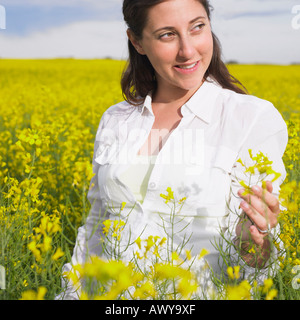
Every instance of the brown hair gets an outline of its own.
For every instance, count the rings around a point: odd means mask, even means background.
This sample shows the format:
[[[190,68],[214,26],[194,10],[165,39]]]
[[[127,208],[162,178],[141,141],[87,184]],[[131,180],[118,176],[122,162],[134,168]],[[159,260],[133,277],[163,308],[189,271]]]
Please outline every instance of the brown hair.
[[[139,54],[134,47],[128,38],[129,59],[126,67],[123,73],[121,81],[121,87],[125,100],[134,105],[137,105],[141,103],[150,91],[155,91],[157,84],[155,77],[155,71],[146,55]],[[211,62],[204,76],[205,80],[209,76],[219,83],[224,88],[232,90],[238,93],[245,94],[248,92],[245,88],[236,78],[232,76],[221,58],[221,46],[219,40],[212,31],[213,41],[213,54]],[[142,34],[147,22],[147,15],[150,8],[166,0],[123,0],[123,14],[125,22],[137,40],[142,39]],[[208,0],[197,0],[202,4],[206,11],[209,21],[211,16],[211,7]],[[242,87],[241,89],[238,85]]]

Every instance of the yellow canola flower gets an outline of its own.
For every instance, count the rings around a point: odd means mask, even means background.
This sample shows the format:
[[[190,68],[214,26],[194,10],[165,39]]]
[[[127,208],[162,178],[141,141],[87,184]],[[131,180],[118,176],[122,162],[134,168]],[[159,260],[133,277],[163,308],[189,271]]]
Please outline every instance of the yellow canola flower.
[[[39,249],[38,250],[36,241],[31,241],[28,245],[28,249],[34,254],[36,261],[40,261],[41,259],[41,253]]]
[[[57,260],[63,256],[64,256],[64,252],[62,251],[60,247],[59,248],[58,247],[56,251],[52,256],[52,260],[56,261]]]
[[[91,257],[91,261],[86,263],[82,266],[78,268],[75,267],[74,270],[68,273],[67,278],[72,279],[73,283],[78,283],[79,279],[79,274],[81,279],[90,279],[98,282],[101,286],[101,292],[96,292],[92,299],[101,299],[114,300],[118,298],[122,293],[130,287],[134,286],[143,279],[143,276],[133,268],[133,264],[129,263],[127,264],[122,261],[111,260],[109,261],[104,260],[96,256]],[[86,294],[90,295],[87,287],[86,287]]]
[[[158,279],[173,279],[185,277],[191,279],[193,276],[192,272],[179,266],[171,264],[172,263],[156,263],[154,266],[154,277]]]
[[[257,174],[261,175],[265,175],[264,179],[265,178],[272,175],[274,176],[272,180],[271,181],[273,182],[278,179],[281,175],[280,173],[273,170],[272,165],[273,162],[268,159],[268,157],[261,152],[258,153],[254,156],[251,149],[248,150],[250,158],[253,162],[253,166],[246,166],[244,162],[240,159],[236,161],[241,164],[245,169],[245,174],[255,175]],[[245,189],[244,191],[244,195],[248,194],[252,194],[251,186],[248,185],[245,181],[241,180],[239,182],[241,186]],[[263,188],[265,188],[265,182],[263,179],[262,184]]]
[[[159,247],[164,245],[166,243],[167,239],[166,237],[163,237],[159,243],[158,245]]]
[[[135,242],[138,246],[139,249],[141,249],[141,239],[139,236],[135,241]]]
[[[231,266],[227,268],[227,272],[230,279],[235,280],[239,279],[240,277],[240,272],[239,274],[240,268],[240,266],[236,266],[232,267]]]
[[[47,289],[45,287],[41,286],[42,287],[39,287],[37,292],[36,292],[32,290],[28,290],[24,292],[22,292],[22,296],[20,300],[44,300],[44,297],[47,292]]]
[[[165,203],[167,203],[171,200],[174,200],[174,194],[171,188],[169,187],[165,190],[167,191],[167,195],[164,194],[160,194],[160,195],[164,200],[165,198]]]
[[[255,254],[256,252],[256,246],[254,245],[247,251],[250,253],[251,253]]]
[[[135,289],[133,296],[135,299],[139,299],[144,300],[150,298],[155,298],[157,294],[153,282],[149,281],[146,281],[146,282],[136,288]]]
[[[192,254],[190,250],[185,250],[186,256],[188,260],[191,260],[192,258]]]
[[[155,243],[154,238],[152,235],[148,237],[146,241],[146,245],[145,248],[146,252],[150,250],[154,245]]]
[[[48,236],[46,236],[44,237],[43,246],[41,246],[41,247],[44,252],[48,252],[52,247],[51,245],[52,241],[52,238]]]
[[[241,283],[235,286],[228,286],[226,289],[226,299],[229,300],[251,300],[251,286],[247,280],[243,280]]]
[[[126,204],[126,202],[122,202],[120,210],[121,211],[125,208]]]
[[[134,253],[136,257],[140,260],[141,260],[146,256],[142,255],[139,255],[141,254],[137,251]]]
[[[107,236],[109,232],[110,230],[111,232],[111,236],[115,238],[119,241],[121,237],[121,233],[126,223],[122,220],[113,220],[108,219],[103,222],[104,227],[102,229],[103,233]]]
[[[143,259],[141,258],[147,259],[148,252],[153,254],[157,257],[160,257],[160,251],[163,246],[167,240],[165,236],[162,238],[158,236],[154,236],[150,235],[147,239],[142,240],[139,236],[135,241],[135,242],[138,246],[138,247],[141,252],[137,252],[135,253],[138,258],[139,259]],[[142,241],[146,245],[142,246]]]
[[[36,227],[35,230],[36,233],[41,233],[45,236],[48,234],[53,234],[57,232],[61,231],[60,222],[60,218],[55,216],[49,217],[51,216],[46,215],[45,214],[41,220],[39,227]]]
[[[269,279],[265,279],[264,282],[264,284],[262,290],[263,293],[267,293],[271,288],[273,285],[273,281],[270,277]]]
[[[72,269],[71,271],[65,272],[64,271],[63,276],[67,279],[72,282],[75,287],[79,287],[80,283],[80,280],[83,274],[83,267],[80,265],[75,265]]]
[[[271,289],[267,294],[266,298],[264,299],[267,300],[272,300],[277,297],[278,293],[278,290],[276,289]]]
[[[198,287],[198,285],[195,279],[182,278],[179,282],[177,286],[177,288],[178,292],[182,295],[183,299],[190,299],[192,295],[193,294],[197,291]]]
[[[114,232],[118,232],[125,224],[125,222],[121,220],[114,220],[113,226],[113,230]]]
[[[171,257],[172,260],[177,261],[179,260],[179,256],[177,252],[175,251],[176,252],[172,252]]]
[[[203,248],[200,253],[198,257],[199,260],[210,253],[209,250],[208,250],[204,248]]]
[[[105,220],[103,223],[104,226],[103,229],[102,228],[104,234],[107,235],[110,229],[112,222],[111,220]]]

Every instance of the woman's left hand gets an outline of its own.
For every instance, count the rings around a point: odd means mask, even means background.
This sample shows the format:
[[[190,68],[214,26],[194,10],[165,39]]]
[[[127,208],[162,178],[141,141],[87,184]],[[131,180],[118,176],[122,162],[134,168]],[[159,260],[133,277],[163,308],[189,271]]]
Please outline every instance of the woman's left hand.
[[[254,224],[249,227],[250,234],[253,242],[262,248],[264,244],[264,239],[270,230],[276,226],[278,222],[277,218],[280,212],[280,208],[278,199],[272,194],[273,188],[271,181],[266,181],[266,190],[259,186],[254,186],[250,189],[253,191],[253,194],[249,194],[243,195],[244,191],[243,189],[239,190],[238,193],[243,200],[240,205],[243,210]]]

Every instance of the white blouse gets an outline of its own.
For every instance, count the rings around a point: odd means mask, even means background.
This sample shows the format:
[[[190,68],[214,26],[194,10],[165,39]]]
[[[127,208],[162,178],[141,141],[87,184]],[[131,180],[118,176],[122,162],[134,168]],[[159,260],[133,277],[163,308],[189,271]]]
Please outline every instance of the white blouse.
[[[156,155],[142,155],[138,154],[134,160],[124,172],[120,175],[120,179],[124,184],[128,186],[128,187],[134,195],[135,199],[141,203],[143,203],[145,197],[147,192],[149,180],[156,160]]]
[[[118,219],[122,203],[127,202],[121,213],[121,218],[128,219],[126,226],[122,234],[121,245],[127,246],[129,236],[133,242],[138,236],[145,239],[150,235],[166,236],[162,227],[162,218],[168,227],[170,207],[160,195],[167,194],[166,190],[170,187],[174,194],[175,201],[186,198],[181,210],[176,216],[177,221],[173,243],[180,244],[187,236],[191,236],[186,248],[196,255],[204,248],[211,252],[205,258],[214,271],[219,272],[222,267],[218,245],[225,249],[232,260],[232,264],[243,266],[244,276],[249,278],[257,272],[238,258],[238,254],[232,246],[228,248],[224,239],[231,241],[236,237],[235,228],[241,210],[239,206],[241,199],[236,195],[240,187],[239,180],[249,181],[237,159],[241,158],[245,163],[252,164],[248,151],[252,149],[253,155],[261,151],[273,161],[273,169],[281,174],[281,178],[274,182],[274,194],[278,195],[280,185],[285,177],[285,170],[282,158],[288,139],[286,124],[275,107],[269,102],[250,95],[244,95],[222,88],[212,80],[208,78],[198,90],[181,108],[182,120],[169,136],[159,153],[153,160],[152,166],[132,166],[138,152],[147,139],[155,119],[152,109],[151,95],[147,96],[143,104],[137,107],[124,102],[112,106],[105,111],[100,122],[95,141],[93,165],[95,175],[91,182],[88,198],[91,203],[91,210],[84,226],[80,227],[72,259],[65,267],[65,271],[70,270],[73,264],[84,263],[89,255],[103,255],[100,239],[102,231],[101,221],[108,219]],[[126,251],[124,258],[130,260],[135,249],[134,245]],[[74,298],[70,287],[65,298],[70,299]],[[258,177],[251,178],[251,184],[256,184]],[[142,192],[137,189],[137,185],[142,185]],[[263,274],[265,269],[261,269],[258,273]],[[181,232],[183,226],[188,226]]]

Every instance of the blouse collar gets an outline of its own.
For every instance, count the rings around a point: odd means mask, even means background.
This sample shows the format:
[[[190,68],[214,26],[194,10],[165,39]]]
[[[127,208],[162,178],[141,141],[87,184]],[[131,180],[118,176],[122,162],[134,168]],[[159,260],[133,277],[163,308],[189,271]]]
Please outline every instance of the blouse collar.
[[[210,123],[213,111],[214,104],[221,89],[221,86],[215,81],[212,78],[208,77],[190,99],[182,106],[181,110],[183,117],[187,116],[188,114],[192,113],[199,118],[207,123]],[[153,116],[152,103],[152,93],[149,93],[146,97],[144,101],[143,105],[141,105],[141,115],[144,111],[146,108]]]

